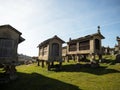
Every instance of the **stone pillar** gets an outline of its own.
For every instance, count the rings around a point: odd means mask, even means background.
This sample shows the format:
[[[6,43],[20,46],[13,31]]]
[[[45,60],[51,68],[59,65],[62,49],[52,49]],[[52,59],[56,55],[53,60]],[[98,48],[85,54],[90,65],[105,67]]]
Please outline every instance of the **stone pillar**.
[[[38,61],[37,66],[40,66],[40,62],[37,58],[37,63]]]
[[[86,60],[86,55],[84,55],[84,60]]]
[[[120,54],[117,54],[116,57],[115,63],[116,61],[116,63],[120,63]]]
[[[92,60],[93,60],[97,59],[95,57],[95,53],[92,53],[91,56],[92,56]]]
[[[59,62],[59,68],[61,71],[62,67],[62,62]]]
[[[65,56],[65,61],[67,61],[67,56]]]
[[[99,62],[102,62],[102,54],[99,54]]]
[[[73,55],[73,59],[75,62],[75,55]]]
[[[63,55],[62,60],[65,61],[65,56],[64,57]]]
[[[74,59],[74,55],[71,55],[72,59],[73,61]]]
[[[76,59],[78,63],[79,61],[79,55],[76,55]]]
[[[81,55],[79,55],[79,57],[78,61],[80,62],[81,58]]]
[[[17,78],[15,65],[5,65],[4,70],[5,70],[5,74],[8,75],[9,79],[11,80],[15,80]]]
[[[11,80],[15,80],[17,78],[15,65],[11,65],[10,68],[10,78]]]
[[[44,67],[44,60],[42,60],[42,67]]]
[[[52,61],[51,66],[54,66],[54,62],[53,63]]]
[[[46,60],[46,63],[45,61],[47,67],[48,63]]]
[[[92,63],[95,59],[95,54],[91,53],[93,54],[90,54],[90,60]]]
[[[69,56],[67,56],[67,62],[69,62]]]
[[[50,71],[50,62],[46,63],[48,64],[48,71]]]

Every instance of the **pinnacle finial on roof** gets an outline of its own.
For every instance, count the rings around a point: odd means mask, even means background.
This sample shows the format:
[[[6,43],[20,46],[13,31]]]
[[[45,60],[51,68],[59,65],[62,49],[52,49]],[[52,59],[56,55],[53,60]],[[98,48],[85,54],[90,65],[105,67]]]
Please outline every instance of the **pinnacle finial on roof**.
[[[115,37],[118,39],[119,39],[119,36]]]
[[[98,33],[100,33],[100,26],[98,26]]]

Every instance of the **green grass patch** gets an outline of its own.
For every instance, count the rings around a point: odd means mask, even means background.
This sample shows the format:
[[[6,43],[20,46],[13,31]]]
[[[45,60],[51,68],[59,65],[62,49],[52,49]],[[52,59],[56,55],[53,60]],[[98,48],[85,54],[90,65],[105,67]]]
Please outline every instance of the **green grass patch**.
[[[7,84],[4,84],[0,85],[0,90],[81,90],[79,89],[86,90],[119,90],[120,82],[120,64],[115,64],[111,65],[111,62],[103,63],[101,63],[99,68],[95,68],[85,67],[84,64],[86,63],[82,62],[78,63],[80,64],[76,64],[76,62],[72,61],[68,62],[70,63],[64,62],[63,65],[63,70],[59,72],[51,71],[47,71],[47,67],[46,66],[43,68],[39,66],[36,65],[38,64],[24,65],[18,66],[16,67],[17,71],[18,79]],[[112,58],[111,61],[113,60]],[[1,73],[1,68],[0,71]]]

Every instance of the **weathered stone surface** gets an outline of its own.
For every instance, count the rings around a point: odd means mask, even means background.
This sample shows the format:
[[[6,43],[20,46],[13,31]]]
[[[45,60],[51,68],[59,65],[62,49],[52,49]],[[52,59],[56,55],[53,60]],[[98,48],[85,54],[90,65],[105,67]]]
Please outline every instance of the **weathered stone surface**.
[[[116,62],[119,63],[120,63],[120,54],[116,55]]]
[[[15,62],[17,62],[17,58],[18,60],[17,56],[17,52],[18,44],[25,40],[25,38],[24,40],[21,36],[22,33],[18,31],[13,27],[10,25],[3,25],[1,26],[0,27],[0,64],[9,64]]]

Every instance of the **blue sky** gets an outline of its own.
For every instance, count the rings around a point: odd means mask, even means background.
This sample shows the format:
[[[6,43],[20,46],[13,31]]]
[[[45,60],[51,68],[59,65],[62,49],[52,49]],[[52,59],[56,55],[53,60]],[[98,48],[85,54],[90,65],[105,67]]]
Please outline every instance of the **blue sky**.
[[[0,0],[0,25],[9,24],[11,25],[21,32],[22,32],[22,36],[26,39],[23,43],[20,44],[18,49],[18,53],[22,53],[27,55],[36,56],[38,55],[38,50],[37,45],[41,42],[56,35],[57,35],[62,39],[65,41],[68,41],[70,36],[73,39],[97,32],[97,26],[100,25],[101,27],[101,32],[105,37],[104,41],[103,39],[102,42],[102,46],[107,46],[114,47],[115,44],[117,44],[116,40],[116,36],[120,36],[120,0]]]

